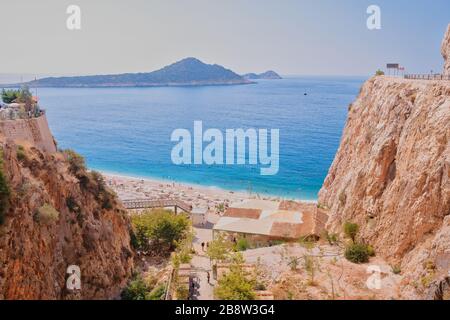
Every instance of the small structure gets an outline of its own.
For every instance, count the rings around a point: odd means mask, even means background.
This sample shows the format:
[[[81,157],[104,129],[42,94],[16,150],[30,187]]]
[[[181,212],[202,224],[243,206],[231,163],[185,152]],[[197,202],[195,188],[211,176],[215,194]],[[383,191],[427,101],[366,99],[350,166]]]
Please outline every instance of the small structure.
[[[204,226],[206,222],[206,220],[208,209],[206,208],[195,208],[191,210],[191,215],[192,225],[197,227]]]
[[[400,69],[400,65],[397,63],[388,63],[386,67],[387,67],[388,73],[390,76],[391,74],[391,70],[393,70],[393,75],[397,76]]]
[[[326,214],[314,204],[285,201],[248,200],[243,202],[231,205],[215,225],[213,229],[213,237],[218,233],[224,233],[234,240],[240,237],[246,238],[250,244],[257,247],[269,244],[273,241],[282,240],[290,241],[309,236],[318,237],[324,229],[327,218]]]
[[[190,205],[178,199],[127,199],[121,201],[126,209],[135,210],[142,209],[165,208],[173,208],[176,215],[179,209],[187,213],[189,213],[192,209]]]

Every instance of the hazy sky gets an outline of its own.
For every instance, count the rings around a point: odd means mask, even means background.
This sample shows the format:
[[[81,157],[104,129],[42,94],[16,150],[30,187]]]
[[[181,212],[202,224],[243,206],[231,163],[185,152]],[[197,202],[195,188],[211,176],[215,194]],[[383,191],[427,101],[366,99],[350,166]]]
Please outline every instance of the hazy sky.
[[[260,72],[271,69],[283,74],[369,75],[387,62],[400,62],[411,72],[440,71],[443,64],[440,52],[440,46],[446,27],[450,22],[450,0],[303,0],[69,0],[0,0],[0,28],[1,32],[0,57],[0,73],[63,74],[96,74],[151,71],[189,56],[196,57],[208,63],[218,63],[239,73]],[[366,28],[367,15],[366,10],[371,3],[381,6],[382,30],[371,31]],[[66,26],[66,8],[72,4],[81,6],[81,31],[69,31]]]

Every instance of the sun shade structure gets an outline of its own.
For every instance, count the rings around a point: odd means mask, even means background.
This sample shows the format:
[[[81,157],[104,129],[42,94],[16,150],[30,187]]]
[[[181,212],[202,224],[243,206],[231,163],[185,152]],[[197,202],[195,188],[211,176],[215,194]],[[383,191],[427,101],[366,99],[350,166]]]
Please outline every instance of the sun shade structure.
[[[276,201],[256,200],[248,200],[243,202],[232,204],[230,207],[214,226],[214,231],[222,231],[237,234],[244,234],[265,236],[269,238],[278,239],[297,239],[303,236],[320,235],[326,221],[327,216],[324,212],[320,212],[316,205],[284,201],[280,202]]]

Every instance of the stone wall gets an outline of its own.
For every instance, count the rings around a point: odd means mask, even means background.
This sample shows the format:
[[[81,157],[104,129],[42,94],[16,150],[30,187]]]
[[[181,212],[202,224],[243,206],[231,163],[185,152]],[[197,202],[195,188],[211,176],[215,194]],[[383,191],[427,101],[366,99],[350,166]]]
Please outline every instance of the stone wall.
[[[19,144],[21,143],[30,144],[45,152],[52,153],[56,152],[57,150],[54,140],[49,128],[45,114],[37,118],[27,119],[10,120],[0,121],[0,136],[3,136],[7,140],[12,140]]]

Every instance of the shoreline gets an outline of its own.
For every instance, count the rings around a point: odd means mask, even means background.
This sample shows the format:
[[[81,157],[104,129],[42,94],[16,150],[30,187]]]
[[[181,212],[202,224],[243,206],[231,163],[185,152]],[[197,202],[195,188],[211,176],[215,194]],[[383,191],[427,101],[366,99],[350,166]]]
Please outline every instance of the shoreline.
[[[133,199],[152,198],[152,199],[177,198],[190,204],[194,207],[210,208],[222,204],[240,202],[249,199],[260,199],[276,201],[286,199],[300,202],[317,204],[317,200],[290,199],[279,196],[261,194],[242,191],[229,190],[214,186],[207,186],[183,182],[179,182],[175,180],[168,180],[160,178],[140,177],[105,171],[100,171],[109,187],[113,189],[121,200]]]

